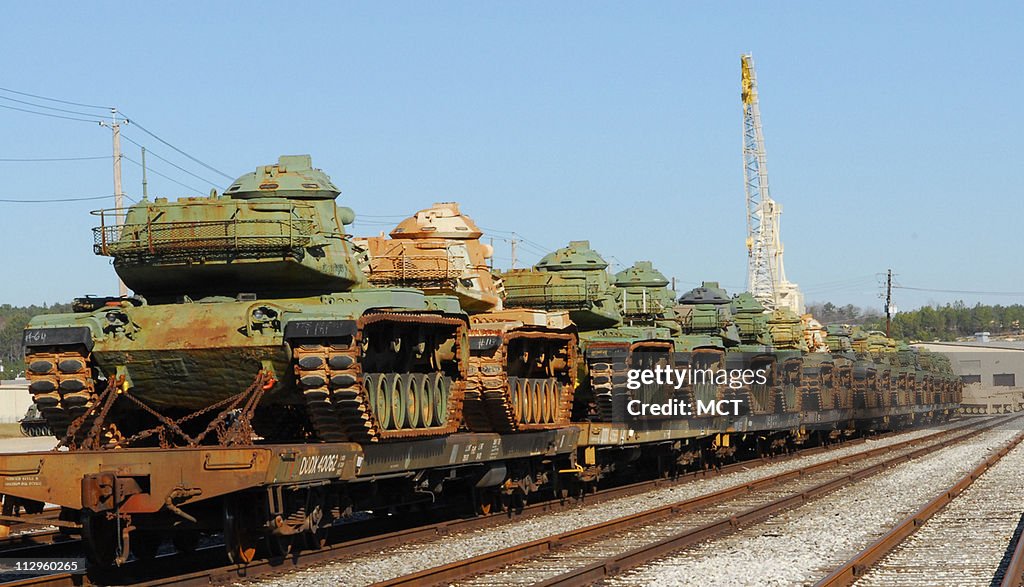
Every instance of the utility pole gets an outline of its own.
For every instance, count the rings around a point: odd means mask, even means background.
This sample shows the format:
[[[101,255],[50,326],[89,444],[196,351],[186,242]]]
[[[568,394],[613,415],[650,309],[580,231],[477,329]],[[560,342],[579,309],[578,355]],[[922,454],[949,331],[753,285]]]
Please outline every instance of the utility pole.
[[[892,271],[890,268],[887,272],[886,304],[885,306],[886,320],[886,336],[890,336],[892,302],[891,298],[892,282]]]
[[[142,191],[143,199],[148,199],[148,186],[146,170],[146,152],[145,147],[141,147],[141,155],[142,177]]]
[[[516,250],[517,240],[513,237],[510,242],[511,246],[511,269],[516,269]]]
[[[101,122],[101,126],[107,126],[112,130],[113,140],[113,168],[115,211],[116,226],[118,227],[118,238],[120,237],[121,229],[124,224],[123,193],[122,189],[121,168],[120,124],[122,120],[127,123],[126,119],[119,119],[116,108],[111,108],[111,119],[110,123]],[[127,289],[122,280],[118,279],[118,288],[119,296],[124,297],[127,295]]]

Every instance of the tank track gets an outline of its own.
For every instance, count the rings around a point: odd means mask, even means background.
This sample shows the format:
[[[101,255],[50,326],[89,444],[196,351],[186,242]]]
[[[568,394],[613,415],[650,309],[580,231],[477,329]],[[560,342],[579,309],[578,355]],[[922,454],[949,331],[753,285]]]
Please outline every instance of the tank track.
[[[71,423],[94,405],[98,397],[96,391],[89,354],[83,350],[65,349],[50,349],[52,350],[29,353],[26,358],[27,367],[26,376],[29,381],[29,389],[32,399],[53,435],[58,438],[64,438]]]
[[[474,334],[484,334],[502,337],[502,342],[491,356],[470,356],[465,395],[464,416],[468,428],[475,432],[510,432],[551,428],[564,425],[569,422],[574,394],[574,386],[553,376],[544,378],[523,378],[508,375],[508,360],[507,351],[510,339],[520,336],[531,336],[535,338],[572,340],[572,335],[541,333],[519,333],[485,332],[477,330]],[[575,365],[575,346],[570,343],[568,355],[565,359],[568,365]]]
[[[300,344],[293,349],[294,370],[298,386],[302,392],[309,420],[317,437],[323,442],[379,442],[384,440],[433,437],[454,433],[461,422],[464,393],[464,372],[457,381],[438,371],[431,373],[363,373],[360,349],[361,334],[367,324],[387,320],[409,324],[415,323],[456,326],[455,357],[459,356],[465,322],[459,319],[428,315],[412,315],[396,313],[369,314],[361,318],[356,340],[345,342],[323,341],[318,344]],[[407,410],[398,417],[392,408],[402,405]],[[444,419],[437,414],[437,407],[445,410]],[[399,389],[399,395],[391,394],[388,389]],[[429,426],[422,425],[426,419],[430,419]]]
[[[597,359],[587,361],[588,369],[590,376],[590,384],[593,395],[594,410],[599,420],[603,422],[611,422],[614,418],[613,399],[617,388],[624,388],[627,375],[627,366],[625,360],[615,360]]]

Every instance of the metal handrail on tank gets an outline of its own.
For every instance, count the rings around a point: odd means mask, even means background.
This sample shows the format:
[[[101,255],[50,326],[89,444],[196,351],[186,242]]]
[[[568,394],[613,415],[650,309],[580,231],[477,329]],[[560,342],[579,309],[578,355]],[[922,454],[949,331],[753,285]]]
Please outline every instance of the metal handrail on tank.
[[[225,220],[159,221],[160,217],[165,215],[168,205],[148,210],[146,222],[134,222],[121,225],[107,224],[107,220],[126,216],[125,209],[106,209],[91,211],[93,215],[100,217],[100,226],[94,228],[94,254],[144,262],[156,258],[165,259],[190,258],[202,253],[242,256],[282,255],[296,252],[309,244],[315,229],[313,220],[294,217],[296,205],[290,204],[288,219],[241,219],[234,215]]]
[[[464,263],[457,263],[461,259],[452,255],[408,255],[403,253],[396,255],[381,255],[373,258],[370,272],[368,276],[369,281],[375,283],[396,283],[431,282],[441,280],[450,280],[462,277],[466,273]]]
[[[598,284],[583,284],[579,283],[559,284],[511,284],[505,283],[506,297],[506,306],[513,307],[541,307],[551,309],[563,309],[590,308],[599,297]]]

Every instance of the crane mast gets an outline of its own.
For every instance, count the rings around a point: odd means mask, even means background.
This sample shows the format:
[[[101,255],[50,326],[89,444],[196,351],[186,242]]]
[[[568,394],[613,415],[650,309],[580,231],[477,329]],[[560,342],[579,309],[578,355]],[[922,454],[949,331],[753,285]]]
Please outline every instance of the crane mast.
[[[783,259],[783,247],[780,237],[780,221],[782,206],[770,197],[765,147],[759,108],[756,76],[752,56],[744,53],[741,57],[741,73],[743,113],[743,151],[746,204],[748,265],[747,278],[748,291],[770,310],[782,307],[788,307],[798,314],[804,313],[803,297],[797,285],[786,280]]]

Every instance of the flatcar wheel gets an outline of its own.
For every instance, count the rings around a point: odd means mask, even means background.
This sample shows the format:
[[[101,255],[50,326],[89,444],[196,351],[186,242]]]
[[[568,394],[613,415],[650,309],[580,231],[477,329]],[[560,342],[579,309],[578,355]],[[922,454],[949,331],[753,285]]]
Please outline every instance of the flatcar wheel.
[[[161,535],[157,532],[134,530],[130,536],[130,546],[132,554],[139,560],[151,560],[155,558],[157,554],[162,541]]]
[[[172,537],[172,543],[179,552],[186,553],[192,553],[197,550],[200,538],[200,531],[192,530],[185,530],[175,532]]]
[[[108,520],[105,514],[87,514],[82,515],[82,537],[88,559],[94,566],[107,567],[113,566],[116,558],[119,538],[117,525],[114,520]]]
[[[287,557],[292,549],[293,539],[292,535],[285,536],[268,533],[264,539],[267,551],[271,558],[280,558]]]
[[[224,503],[223,516],[223,529],[225,545],[228,558],[231,563],[243,565],[249,563],[254,559],[256,552],[257,535],[251,524],[241,503],[237,500],[229,500]]]

